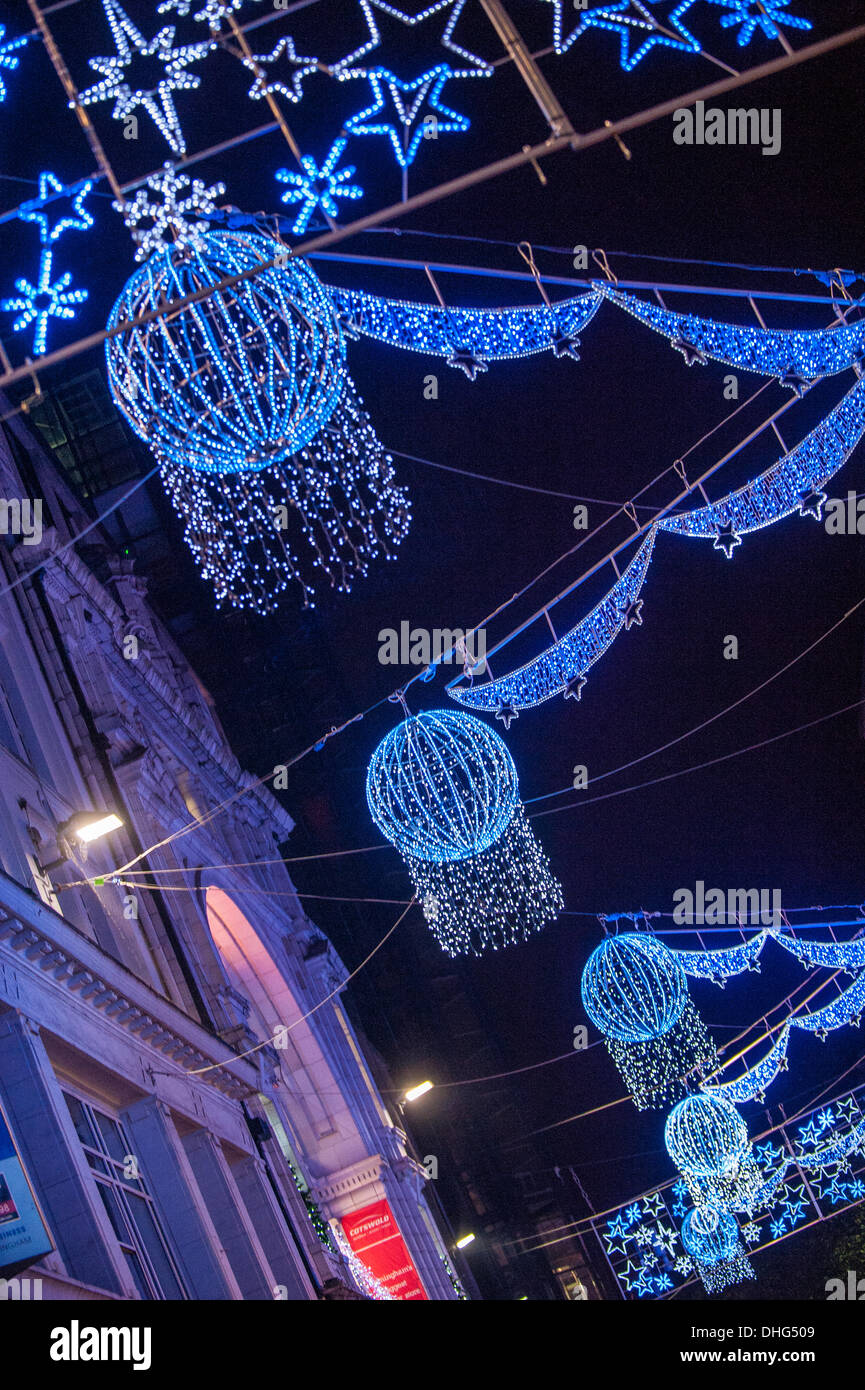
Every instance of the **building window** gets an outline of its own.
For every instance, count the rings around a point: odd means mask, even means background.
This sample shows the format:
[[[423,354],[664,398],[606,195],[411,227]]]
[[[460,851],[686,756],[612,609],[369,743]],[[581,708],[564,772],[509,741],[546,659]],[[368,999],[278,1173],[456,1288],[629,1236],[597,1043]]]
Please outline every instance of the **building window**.
[[[98,1191],[140,1297],[149,1300],[179,1300],[188,1297],[182,1278],[167,1246],[153,1201],[142,1178],[124,1176],[130,1169],[129,1158],[134,1152],[122,1126],[117,1120],[65,1091],[64,1096]]]

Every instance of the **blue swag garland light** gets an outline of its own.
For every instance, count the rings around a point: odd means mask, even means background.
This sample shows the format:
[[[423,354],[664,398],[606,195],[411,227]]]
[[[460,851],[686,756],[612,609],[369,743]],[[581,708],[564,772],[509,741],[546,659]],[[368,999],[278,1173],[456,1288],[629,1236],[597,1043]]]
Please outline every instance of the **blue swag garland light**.
[[[707,1292],[719,1292],[732,1285],[756,1277],[741,1241],[738,1223],[731,1213],[708,1206],[698,1206],[688,1212],[681,1229],[682,1244],[692,1259]]]
[[[449,364],[471,376],[485,370],[489,361],[523,357],[546,351],[578,360],[579,333],[588,325],[601,303],[601,295],[593,291],[554,304],[497,309],[455,308],[392,299],[337,287],[328,288],[345,332],[352,336],[364,335],[393,347],[445,357]]]
[[[845,464],[865,432],[865,380],[864,376],[805,439],[768,470],[717,502],[689,512],[671,514],[657,523],[660,530],[713,541],[713,548],[723,550],[729,559],[743,535],[763,528],[796,512],[820,520],[826,497],[823,486]]]
[[[766,1091],[781,1072],[788,1069],[787,1055],[791,1025],[786,1023],[770,1049],[760,1061],[738,1078],[713,1085],[707,1082],[703,1084],[703,1090],[708,1095],[720,1098],[734,1105],[741,1104],[751,1100],[763,1100]]]
[[[538,705],[558,694],[580,701],[588,670],[609,648],[620,632],[642,624],[642,601],[638,596],[643,585],[653,553],[657,528],[652,527],[629,565],[606,595],[586,617],[557,642],[532,661],[506,676],[486,683],[474,683],[469,687],[448,689],[451,698],[470,708],[492,712],[509,722],[519,710]]]
[[[625,933],[605,939],[591,954],[582,974],[581,995],[586,1014],[605,1037],[606,1046],[638,1109],[654,1109],[683,1094],[686,1074],[706,1070],[718,1060],[714,1046],[688,994],[687,980],[673,953],[654,937],[644,933]]]
[[[704,364],[708,358],[739,368],[778,378],[786,385],[798,390],[810,380],[844,371],[865,358],[865,320],[819,330],[790,330],[736,325],[694,315],[674,312],[617,289],[605,282],[592,282],[596,290],[644,324],[669,339],[672,346],[682,353],[688,365]]]
[[[730,948],[696,951],[674,950],[673,955],[686,974],[699,978],[710,980],[724,987],[728,979],[747,971],[760,972],[759,958],[768,936],[767,932],[761,932],[745,942]]]
[[[564,907],[561,889],[527,820],[519,798],[517,773],[509,752],[500,736],[479,720],[459,711],[435,710],[408,717],[382,740],[370,759],[366,785],[367,802],[374,823],[404,859],[429,926],[443,950],[453,957],[516,944],[553,921]]]

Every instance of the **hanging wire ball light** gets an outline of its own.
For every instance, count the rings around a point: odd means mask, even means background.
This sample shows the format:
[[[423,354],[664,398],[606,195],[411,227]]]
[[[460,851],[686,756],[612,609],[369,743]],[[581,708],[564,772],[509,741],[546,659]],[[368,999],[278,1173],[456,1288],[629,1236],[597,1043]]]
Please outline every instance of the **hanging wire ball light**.
[[[684,1093],[687,1073],[702,1069],[715,1059],[714,1047],[689,997],[686,976],[672,953],[650,933],[625,933],[604,940],[593,952],[584,968],[581,985],[582,1002],[590,1019],[605,1036],[607,1047],[638,1108],[654,1108]]]
[[[367,800],[374,823],[403,857],[430,928],[444,951],[453,956],[516,944],[554,920],[563,907],[562,891],[528,822],[519,796],[516,770],[503,739],[480,720],[461,711],[437,710],[410,717],[386,736],[372,755],[367,777]]]
[[[665,1127],[665,1142],[668,1153],[681,1172],[700,1177],[713,1177],[733,1173],[749,1149],[747,1125],[735,1107],[724,1098],[695,1093],[686,1097],[674,1107],[667,1119]]]
[[[343,395],[345,346],[337,315],[317,276],[303,260],[291,258],[227,287],[212,287],[281,256],[279,243],[255,234],[215,231],[198,237],[195,245],[181,240],[154,253],[128,280],[109,317],[108,330],[129,325],[106,340],[107,375],[114,400],[137,434],[168,462],[209,473],[233,473],[267,468],[305,448],[327,424]],[[204,290],[211,292],[173,313],[170,306]],[[166,305],[170,309],[145,323],[130,322]]]
[[[414,858],[438,863],[473,857],[497,841],[511,820],[519,800],[517,772],[509,751],[501,738],[481,721],[458,711],[425,712],[398,725],[378,746],[369,765],[366,785],[368,806],[375,822],[389,841]]]
[[[411,524],[409,494],[396,484],[392,460],[380,443],[351,380],[345,376],[343,395],[325,428],[298,453],[279,463],[252,473],[216,474],[194,471],[162,459],[160,473],[171,502],[184,522],[184,536],[205,578],[213,585],[217,603],[266,614],[275,610],[288,587],[300,586],[304,608],[312,608],[323,581],[338,592],[348,592],[376,558],[393,559]]]
[[[665,1143],[669,1154],[687,1184],[696,1205],[728,1210],[752,1210],[765,1179],[755,1160],[744,1120],[732,1103],[716,1094],[699,1093],[687,1096],[672,1109],[665,1126]]]
[[[754,1277],[754,1272],[739,1238],[739,1228],[735,1217],[726,1211],[707,1206],[698,1206],[688,1212],[681,1229],[682,1244],[694,1261],[707,1292],[718,1292],[735,1283]]]

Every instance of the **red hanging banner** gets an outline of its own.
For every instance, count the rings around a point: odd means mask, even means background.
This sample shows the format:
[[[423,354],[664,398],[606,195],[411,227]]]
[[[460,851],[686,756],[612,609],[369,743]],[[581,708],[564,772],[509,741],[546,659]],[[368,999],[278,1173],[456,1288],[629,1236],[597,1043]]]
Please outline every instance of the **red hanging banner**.
[[[351,1248],[395,1300],[426,1300],[427,1296],[387,1200],[381,1200],[342,1218],[342,1225]]]

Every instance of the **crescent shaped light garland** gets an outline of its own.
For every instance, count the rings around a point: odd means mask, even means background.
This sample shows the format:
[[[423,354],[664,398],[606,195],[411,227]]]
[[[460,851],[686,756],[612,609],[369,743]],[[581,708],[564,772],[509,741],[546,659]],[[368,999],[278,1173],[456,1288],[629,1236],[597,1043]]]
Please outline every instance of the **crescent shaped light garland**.
[[[738,1079],[714,1085],[704,1084],[703,1089],[706,1094],[718,1097],[735,1104],[742,1104],[751,1100],[762,1098],[769,1086],[777,1077],[781,1071],[787,1070],[787,1053],[791,1024],[784,1025],[777,1039],[767,1054],[754,1066]]]
[[[824,1039],[831,1030],[847,1025],[858,1026],[865,1006],[865,971],[863,971],[848,988],[843,991],[828,1005],[823,1008],[795,1018],[791,1020],[792,1026],[811,1032]]]
[[[798,386],[816,378],[841,372],[861,360],[865,354],[865,320],[820,330],[788,330],[736,325],[694,315],[671,311],[614,288],[604,282],[593,282],[596,289],[612,302],[655,331],[668,338],[672,346],[682,353],[688,365],[704,364],[708,358],[739,368],[779,378],[783,384]]]
[[[748,941],[730,948],[692,952],[673,949],[674,956],[686,974],[716,982],[723,987],[726,980],[747,970],[759,971],[759,958],[769,933],[759,933]]]
[[[476,370],[485,370],[488,361],[528,356],[550,350],[558,357],[568,355],[577,359],[578,335],[587,326],[601,303],[602,296],[593,291],[554,304],[500,309],[453,308],[384,298],[361,291],[330,287],[329,292],[339,314],[344,331],[353,336],[361,334],[398,348],[446,357],[449,363],[466,371],[465,358],[471,358]]]
[[[653,553],[656,531],[653,526],[627,568],[607,594],[583,620],[537,658],[499,680],[448,690],[450,697],[469,708],[504,714],[506,721],[515,711],[538,705],[560,693],[579,701],[587,670],[604,654],[621,631],[642,623],[640,594]]]
[[[802,515],[810,514],[820,521],[826,497],[821,488],[846,462],[865,432],[865,380],[864,376],[805,439],[768,470],[717,502],[690,512],[670,515],[657,523],[659,529],[696,538],[713,539],[713,548],[720,549],[730,558],[742,535],[761,529],[797,511]]]
[[[820,942],[795,939],[779,934],[775,939],[788,951],[813,968],[820,967],[835,969],[840,968],[853,972],[865,966],[865,938],[847,942]]]

